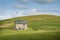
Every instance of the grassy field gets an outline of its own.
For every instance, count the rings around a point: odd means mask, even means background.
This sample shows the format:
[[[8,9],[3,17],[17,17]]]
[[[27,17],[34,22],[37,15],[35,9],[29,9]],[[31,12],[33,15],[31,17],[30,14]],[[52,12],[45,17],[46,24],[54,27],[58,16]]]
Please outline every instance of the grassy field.
[[[5,20],[0,21],[0,40],[60,40],[60,16],[48,15],[34,15],[36,16],[31,16],[21,17],[13,18]],[[18,31],[20,30],[15,30],[14,27],[14,20],[27,20],[28,22],[28,28],[30,29],[27,30],[22,31],[24,30],[22,30]]]
[[[21,31],[17,30],[19,31],[15,30],[5,30],[3,31],[2,29],[2,33],[0,30],[1,34],[0,32],[0,40],[60,40],[60,31],[51,31],[53,30],[48,31],[44,30],[36,31],[32,31],[24,30],[26,31]]]
[[[0,26],[1,26],[5,27],[3,26],[8,27],[12,27],[10,28],[14,27],[14,20],[27,20],[28,22],[28,27],[33,29],[37,29],[41,28],[39,29],[46,28],[55,28],[59,29],[60,27],[60,16],[48,15],[37,15],[33,16],[29,16],[23,17],[18,17],[13,19],[12,17],[12,19],[8,19],[6,20],[0,21]]]

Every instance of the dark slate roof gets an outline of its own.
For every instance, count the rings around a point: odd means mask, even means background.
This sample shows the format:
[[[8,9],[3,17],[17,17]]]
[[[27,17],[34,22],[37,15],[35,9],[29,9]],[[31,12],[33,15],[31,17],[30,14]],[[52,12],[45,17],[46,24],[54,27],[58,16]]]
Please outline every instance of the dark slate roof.
[[[27,21],[25,20],[17,20],[13,23],[20,24],[27,24]]]

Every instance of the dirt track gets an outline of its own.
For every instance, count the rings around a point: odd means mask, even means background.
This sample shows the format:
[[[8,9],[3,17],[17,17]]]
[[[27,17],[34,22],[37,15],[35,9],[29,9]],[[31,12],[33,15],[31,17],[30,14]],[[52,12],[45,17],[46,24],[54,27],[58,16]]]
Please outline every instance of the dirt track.
[[[9,26],[13,24],[5,24],[1,26],[0,27],[1,28],[9,27]]]

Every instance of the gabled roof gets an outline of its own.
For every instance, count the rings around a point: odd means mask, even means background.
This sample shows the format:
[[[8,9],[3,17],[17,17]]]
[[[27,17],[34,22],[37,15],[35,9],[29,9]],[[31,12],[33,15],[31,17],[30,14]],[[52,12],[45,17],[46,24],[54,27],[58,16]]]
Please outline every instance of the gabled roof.
[[[27,21],[25,20],[17,20],[13,23],[18,24],[27,24]]]

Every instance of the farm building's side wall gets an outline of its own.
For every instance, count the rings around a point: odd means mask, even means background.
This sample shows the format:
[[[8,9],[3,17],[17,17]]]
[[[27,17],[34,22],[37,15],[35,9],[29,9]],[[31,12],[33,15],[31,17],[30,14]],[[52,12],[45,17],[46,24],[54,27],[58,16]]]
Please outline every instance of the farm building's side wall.
[[[26,30],[28,29],[27,24],[24,25],[24,26],[25,31]]]
[[[16,24],[16,29],[20,30],[24,30],[28,29],[27,26],[27,24]]]

